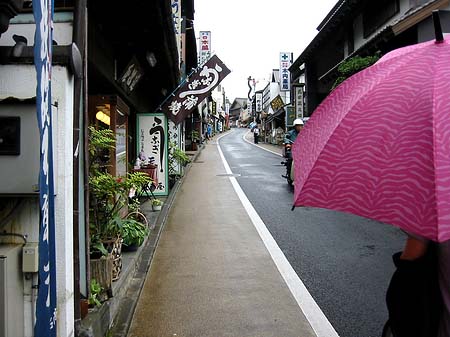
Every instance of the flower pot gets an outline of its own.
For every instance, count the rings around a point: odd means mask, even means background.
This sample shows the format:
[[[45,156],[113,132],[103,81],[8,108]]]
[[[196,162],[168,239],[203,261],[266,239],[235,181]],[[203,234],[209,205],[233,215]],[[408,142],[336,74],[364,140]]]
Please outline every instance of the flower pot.
[[[122,245],[122,251],[127,252],[133,252],[138,250],[140,246],[133,244],[131,245]]]
[[[162,205],[152,205],[152,210],[155,211],[161,211],[162,207]]]
[[[80,302],[80,311],[81,319],[83,319],[87,316],[89,308],[89,301],[85,299],[81,299]]]

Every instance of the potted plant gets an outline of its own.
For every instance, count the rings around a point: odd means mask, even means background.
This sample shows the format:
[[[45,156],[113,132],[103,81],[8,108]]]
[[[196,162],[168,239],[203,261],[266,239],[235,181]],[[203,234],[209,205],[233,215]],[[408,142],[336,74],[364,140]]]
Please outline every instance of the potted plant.
[[[155,199],[157,198],[153,199],[152,200],[152,210],[155,211],[160,211],[162,207],[163,203],[160,199]]]
[[[149,234],[149,230],[147,226],[133,219],[124,219],[122,226],[121,235],[123,239],[124,250],[129,251],[134,251],[138,249],[142,245],[144,241],[146,236]]]
[[[140,172],[130,173],[123,177],[116,177],[108,172],[108,155],[115,147],[115,135],[110,129],[97,130],[90,126],[89,150],[90,156],[89,185],[90,191],[90,241],[91,263],[91,275],[106,289],[110,289],[110,282],[118,278],[122,267],[121,258],[122,239],[121,235],[124,221],[123,217],[127,212],[130,189],[140,188],[146,184],[151,183],[151,179],[145,174]],[[111,268],[112,277],[108,276]]]
[[[175,143],[170,142],[169,145],[168,168],[169,176],[169,187],[172,188],[177,180],[182,176],[183,169],[187,164],[191,162],[190,158],[184,151],[177,147]]]
[[[102,301],[104,301],[107,299],[107,295],[105,299],[104,293],[103,295],[105,289],[95,280],[97,279],[92,279],[90,285],[90,289],[88,301],[90,307],[92,308],[101,306]]]
[[[200,141],[200,135],[198,131],[196,130],[192,130],[191,132],[192,150],[195,151],[198,149],[197,145]]]

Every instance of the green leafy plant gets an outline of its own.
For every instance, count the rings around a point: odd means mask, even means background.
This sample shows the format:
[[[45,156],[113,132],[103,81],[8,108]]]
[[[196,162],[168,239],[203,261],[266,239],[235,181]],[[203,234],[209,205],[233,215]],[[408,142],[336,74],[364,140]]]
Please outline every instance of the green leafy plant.
[[[198,131],[194,130],[192,131],[191,132],[191,140],[194,142],[198,142],[200,139],[200,135]]]
[[[100,296],[104,289],[95,279],[92,279],[90,285],[90,292],[88,300],[89,305],[92,307],[97,306],[97,307],[101,306],[100,297]]]
[[[115,138],[112,130],[100,130],[90,127],[89,149],[91,166],[89,172],[90,204],[90,241],[91,252],[99,252],[105,256],[107,252],[104,242],[114,239],[121,235],[123,224],[122,216],[129,205],[129,194],[131,189],[139,189],[153,181],[145,173],[139,172],[129,173],[123,177],[118,177],[114,176],[108,172],[108,154],[115,146]]]
[[[339,76],[334,83],[331,90],[334,90],[337,86],[356,73],[374,64],[380,59],[380,55],[376,54],[378,55],[364,57],[358,56],[353,57],[340,64],[338,68]]]
[[[152,202],[151,200],[153,206],[162,206],[163,204],[163,202],[159,199],[155,199],[157,198],[153,199],[152,198]]]
[[[176,169],[177,164],[178,165],[185,167],[191,161],[188,155],[182,150],[174,143],[170,141],[169,146],[169,158],[168,162],[169,170],[169,175],[179,175]]]
[[[145,237],[149,234],[149,230],[147,226],[133,219],[124,219],[122,225],[121,231],[121,235],[123,239],[123,244],[127,246],[141,246],[144,241]]]

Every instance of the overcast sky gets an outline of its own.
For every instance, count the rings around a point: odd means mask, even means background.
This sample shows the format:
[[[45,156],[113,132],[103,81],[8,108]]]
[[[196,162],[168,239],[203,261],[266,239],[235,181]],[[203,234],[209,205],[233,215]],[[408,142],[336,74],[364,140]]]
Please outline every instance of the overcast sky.
[[[247,79],[250,75],[258,80],[257,89],[261,89],[269,78],[272,69],[279,68],[279,52],[294,52],[294,61],[314,37],[317,32],[316,28],[338,0],[195,0],[195,19],[194,23],[197,37],[199,31],[212,31],[212,49],[219,57],[233,72],[223,81],[227,96],[232,100],[236,97],[247,97],[248,88]]]

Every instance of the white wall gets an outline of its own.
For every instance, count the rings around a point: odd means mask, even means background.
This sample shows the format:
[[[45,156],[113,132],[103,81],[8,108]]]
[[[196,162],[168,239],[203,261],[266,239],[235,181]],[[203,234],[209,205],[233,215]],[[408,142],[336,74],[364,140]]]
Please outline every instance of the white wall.
[[[74,335],[73,309],[74,305],[73,298],[74,294],[73,283],[73,188],[73,139],[72,134],[73,130],[73,77],[65,67],[55,66],[52,69],[52,101],[58,103],[58,108],[54,109],[55,115],[53,121],[56,125],[57,132],[53,136],[56,150],[54,154],[55,176],[55,190],[56,252],[58,310],[58,337],[69,337]],[[0,100],[10,97],[25,99],[36,97],[36,73],[33,65],[0,65]],[[38,198],[27,198],[24,205],[18,211],[18,217],[10,226],[8,230],[29,235],[29,241],[38,242],[39,221]],[[26,296],[25,301],[26,315],[25,319],[26,329],[26,337],[31,336],[32,330],[30,312],[30,305],[31,296]]]
[[[34,44],[35,22],[32,14],[21,14],[10,20],[10,25],[7,31],[0,36],[0,46],[13,46],[15,43],[12,37],[15,34],[23,36],[27,38],[28,46],[32,46]],[[72,43],[73,19],[72,13],[68,12],[61,12],[59,13],[55,13],[54,20],[54,26],[53,39],[60,45],[69,45]]]

